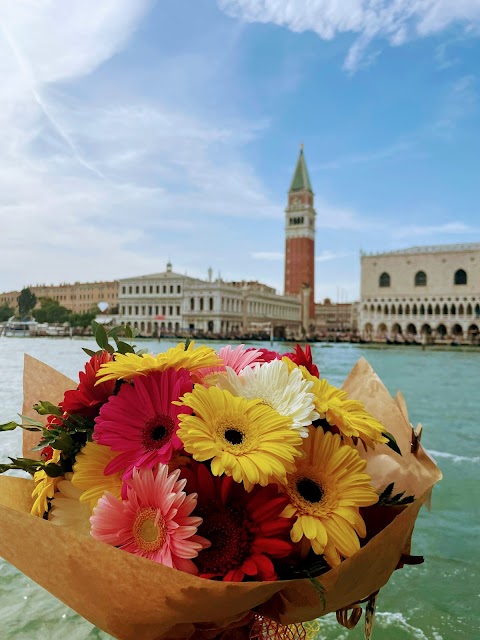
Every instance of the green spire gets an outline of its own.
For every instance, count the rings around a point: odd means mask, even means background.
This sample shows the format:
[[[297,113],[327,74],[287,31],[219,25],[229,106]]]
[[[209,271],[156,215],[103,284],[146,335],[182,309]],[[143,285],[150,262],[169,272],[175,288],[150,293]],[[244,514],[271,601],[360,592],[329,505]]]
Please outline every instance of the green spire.
[[[292,181],[290,187],[289,191],[309,191],[313,193],[307,169],[303,152],[303,143],[300,147],[300,152],[298,160]]]

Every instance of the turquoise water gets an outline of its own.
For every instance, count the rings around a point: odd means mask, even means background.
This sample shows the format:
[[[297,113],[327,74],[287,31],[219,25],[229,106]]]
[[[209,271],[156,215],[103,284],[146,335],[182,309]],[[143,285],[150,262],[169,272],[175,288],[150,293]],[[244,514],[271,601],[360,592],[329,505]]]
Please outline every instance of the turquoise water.
[[[437,461],[445,477],[434,491],[431,513],[422,509],[414,534],[413,553],[425,556],[426,564],[397,571],[379,596],[374,640],[479,640],[478,624],[480,609],[480,556],[477,543],[480,538],[479,500],[480,442],[479,431],[480,409],[479,375],[480,371],[480,353],[450,352],[423,352],[412,347],[365,348],[360,346],[336,344],[331,346],[313,345],[314,357],[323,375],[335,384],[340,384],[359,357],[367,357],[392,394],[401,389],[409,407],[410,418],[413,423],[421,422],[424,427],[422,442]],[[9,565],[0,560],[0,640],[88,640],[109,638]],[[25,351],[74,378],[86,359],[80,347],[94,347],[88,340],[0,338],[0,423],[14,419],[21,407],[23,355]],[[317,640],[360,640],[363,636],[360,626],[351,632],[339,627],[333,617],[322,618],[322,630]],[[20,452],[20,433],[0,434],[0,460]],[[166,342],[146,342],[142,345],[158,352],[172,344]],[[277,345],[281,351],[286,345]]]

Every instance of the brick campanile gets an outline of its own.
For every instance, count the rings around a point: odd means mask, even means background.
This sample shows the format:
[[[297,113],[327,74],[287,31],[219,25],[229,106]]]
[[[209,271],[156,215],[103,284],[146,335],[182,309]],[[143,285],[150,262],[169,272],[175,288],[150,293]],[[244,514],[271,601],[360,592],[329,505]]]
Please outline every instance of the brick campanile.
[[[301,145],[299,157],[288,194],[288,205],[286,209],[286,241],[285,264],[285,277],[284,290],[286,295],[301,295],[303,307],[302,319],[304,328],[308,331],[309,325],[314,324],[315,312],[315,304],[314,300],[315,290],[315,219],[316,213],[313,206],[314,198],[303,152],[303,145]]]

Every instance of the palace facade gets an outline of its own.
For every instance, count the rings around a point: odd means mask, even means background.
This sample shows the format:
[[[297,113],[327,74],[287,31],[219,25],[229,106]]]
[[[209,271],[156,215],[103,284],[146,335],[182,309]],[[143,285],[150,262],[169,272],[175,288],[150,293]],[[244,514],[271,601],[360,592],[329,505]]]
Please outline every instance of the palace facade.
[[[437,339],[477,340],[480,324],[480,243],[416,247],[388,252],[371,254],[361,253],[361,295],[359,315],[360,330],[366,339],[394,338],[400,335],[404,338],[423,337],[425,341],[429,335]]]
[[[301,306],[298,298],[278,295],[273,288],[258,282],[224,282],[220,277],[213,281],[211,269],[207,281],[175,273],[170,262],[165,272],[121,280],[119,286],[119,323],[129,324],[143,335],[181,334],[186,335],[193,333],[228,336],[262,332],[272,333],[280,337],[286,335],[296,337],[300,335],[301,323]]]

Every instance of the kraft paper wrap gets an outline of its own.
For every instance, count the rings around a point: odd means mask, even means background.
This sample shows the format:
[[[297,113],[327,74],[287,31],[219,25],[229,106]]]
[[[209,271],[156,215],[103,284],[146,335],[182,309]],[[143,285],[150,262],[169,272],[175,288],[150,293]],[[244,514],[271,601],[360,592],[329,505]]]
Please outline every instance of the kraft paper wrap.
[[[171,569],[125,552],[37,517],[30,515],[32,480],[0,476],[0,555],[87,620],[120,640],[161,640],[187,638],[202,640],[215,637],[227,626],[237,624],[253,609],[284,624],[306,621],[346,607],[366,598],[385,585],[409,545],[415,521],[421,506],[429,497],[433,486],[441,477],[441,473],[420,446],[415,456],[410,450],[412,430],[401,397],[393,400],[369,364],[362,358],[350,373],[344,388],[355,398],[360,399],[397,439],[403,454],[402,459],[382,444],[373,456],[365,455],[376,486],[383,488],[392,481],[418,498],[353,556],[318,578],[325,590],[325,605],[308,579],[275,582],[225,583],[200,578]],[[40,400],[60,401],[65,390],[75,384],[59,373],[32,358],[26,358],[24,407],[29,407]],[[53,554],[58,571],[44,560]]]

